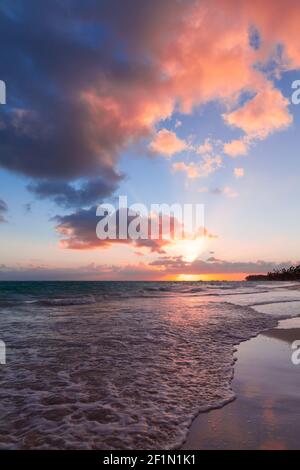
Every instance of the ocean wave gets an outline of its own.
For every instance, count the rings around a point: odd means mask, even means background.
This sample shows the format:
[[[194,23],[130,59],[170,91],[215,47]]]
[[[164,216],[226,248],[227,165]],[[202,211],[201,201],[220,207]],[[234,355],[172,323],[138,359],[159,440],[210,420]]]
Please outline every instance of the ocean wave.
[[[45,306],[53,307],[79,305],[87,305],[96,303],[96,299],[93,295],[89,295],[89,296],[65,298],[60,298],[42,299],[31,301],[30,302],[30,303],[34,303],[38,305]]]
[[[33,299],[29,300],[19,299],[14,299],[0,300],[0,308],[11,307],[11,308],[16,307],[24,306],[31,307],[41,306],[48,307],[59,307],[77,305],[86,305],[96,303],[96,298],[91,295],[90,296],[78,297],[79,298],[74,297],[64,298]]]
[[[194,417],[199,413],[223,406],[235,398],[230,384],[233,376],[234,352],[236,345],[277,324],[278,314],[271,309],[296,307],[293,302],[298,302],[298,291],[277,288],[266,294],[259,286],[256,293],[208,297],[202,295],[214,292],[201,283],[199,295],[190,291],[199,289],[194,283],[168,287],[174,290],[172,296],[156,289],[141,301],[136,295],[146,295],[144,287],[138,283],[127,288],[123,285],[118,290],[106,285],[101,292],[94,285],[92,295],[72,296],[53,295],[42,304],[44,308],[35,308],[36,304],[28,303],[27,311],[20,307],[1,309],[1,326],[8,353],[7,365],[1,369],[0,390],[0,449],[169,449],[181,447]],[[127,300],[118,302],[118,291],[127,296]],[[257,307],[270,310],[262,312],[249,305],[264,302]],[[236,290],[249,289],[236,283]],[[277,302],[270,308],[266,302]],[[294,314],[286,309],[284,316]],[[105,293],[105,302],[99,301]]]

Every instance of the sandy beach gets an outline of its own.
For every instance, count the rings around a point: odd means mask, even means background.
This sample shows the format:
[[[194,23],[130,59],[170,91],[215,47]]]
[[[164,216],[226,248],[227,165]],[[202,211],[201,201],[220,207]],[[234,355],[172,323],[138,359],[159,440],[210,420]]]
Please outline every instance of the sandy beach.
[[[291,344],[296,340],[300,340],[300,318],[295,318],[280,322],[277,328],[268,330],[257,337],[240,344],[235,355],[237,359],[232,387],[238,398],[223,408],[199,415],[194,421],[183,449],[251,449],[272,450],[299,449],[300,413],[300,365],[294,365],[291,359],[292,353]]]

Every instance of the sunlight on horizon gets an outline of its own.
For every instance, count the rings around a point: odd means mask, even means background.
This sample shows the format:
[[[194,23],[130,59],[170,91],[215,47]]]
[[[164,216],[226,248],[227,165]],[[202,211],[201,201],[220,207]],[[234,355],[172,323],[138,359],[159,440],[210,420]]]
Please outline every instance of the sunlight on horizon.
[[[169,253],[176,256],[182,256],[182,259],[186,262],[192,262],[196,260],[205,250],[205,237],[202,236],[195,239],[190,239],[176,240],[168,250]]]

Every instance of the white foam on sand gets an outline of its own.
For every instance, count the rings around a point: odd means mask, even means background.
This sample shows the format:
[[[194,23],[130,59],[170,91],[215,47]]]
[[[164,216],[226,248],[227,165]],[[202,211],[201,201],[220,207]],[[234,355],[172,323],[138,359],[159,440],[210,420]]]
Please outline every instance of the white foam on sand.
[[[274,317],[283,318],[295,317],[300,315],[300,290],[284,289],[283,286],[277,287],[272,284],[270,292],[259,292],[246,295],[229,295],[223,298],[226,301],[236,305],[252,307],[254,309],[258,312],[270,315]]]

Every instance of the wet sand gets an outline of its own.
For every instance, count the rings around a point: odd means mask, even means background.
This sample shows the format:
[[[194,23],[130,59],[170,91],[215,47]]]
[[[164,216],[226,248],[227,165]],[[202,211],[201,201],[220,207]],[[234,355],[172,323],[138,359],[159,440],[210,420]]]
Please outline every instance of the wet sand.
[[[239,345],[236,355],[235,372],[232,387],[237,397],[234,401],[223,408],[199,415],[193,422],[186,442],[182,449],[256,449],[269,450],[300,449],[300,365],[294,365],[291,360],[292,354],[291,344],[296,340],[300,340],[300,317],[289,320],[281,321],[276,329],[269,330],[250,340]]]

